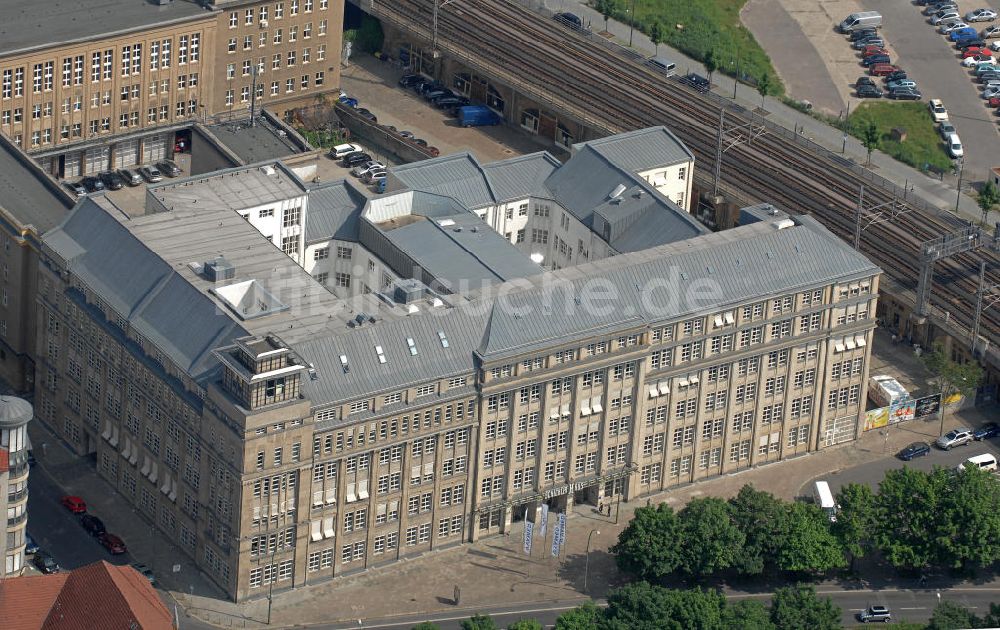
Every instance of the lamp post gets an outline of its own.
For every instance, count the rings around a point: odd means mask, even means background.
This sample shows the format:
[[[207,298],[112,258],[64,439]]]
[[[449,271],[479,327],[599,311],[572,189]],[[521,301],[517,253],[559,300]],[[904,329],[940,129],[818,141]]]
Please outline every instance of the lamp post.
[[[633,46],[633,35],[634,25],[636,14],[635,15],[636,0],[632,0],[632,5],[630,17],[630,28],[629,47]]]
[[[960,203],[962,190],[962,182],[964,171],[964,156],[959,161],[959,176],[958,180],[956,201],[955,208],[955,213],[957,214],[959,210]]]
[[[734,81],[733,99],[735,100],[737,96],[737,88],[739,80],[740,74],[739,70],[740,60],[740,56],[738,53],[735,62],[736,60],[736,69]]]
[[[591,530],[588,536],[585,557],[585,570],[583,590],[586,595],[588,582],[589,574],[589,560],[590,548],[592,537],[595,533],[600,534],[599,530],[593,529],[595,530]]]

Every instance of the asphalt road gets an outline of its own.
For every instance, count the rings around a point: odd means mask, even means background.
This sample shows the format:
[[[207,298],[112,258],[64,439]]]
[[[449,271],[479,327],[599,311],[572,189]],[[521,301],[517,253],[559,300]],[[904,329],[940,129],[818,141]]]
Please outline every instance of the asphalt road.
[[[941,98],[949,113],[949,118],[963,142],[966,169],[973,169],[978,177],[984,177],[989,168],[996,166],[1000,150],[1000,137],[997,126],[1000,120],[991,109],[987,108],[969,69],[961,66],[958,53],[922,14],[923,7],[907,2],[884,2],[877,0],[862,0],[865,9],[879,11],[883,16],[883,32],[889,44],[895,51],[899,59],[894,59],[916,82],[924,97],[923,103],[932,98]],[[968,0],[961,0],[959,4],[962,13],[987,3],[974,4]],[[988,23],[973,23],[977,30],[984,28]]]

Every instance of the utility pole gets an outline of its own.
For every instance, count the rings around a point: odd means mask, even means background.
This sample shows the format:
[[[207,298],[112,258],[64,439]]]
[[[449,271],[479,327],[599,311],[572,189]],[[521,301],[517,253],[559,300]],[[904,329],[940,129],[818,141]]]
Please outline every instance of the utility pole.
[[[753,137],[762,135],[766,132],[763,123],[755,126],[752,111],[749,122],[736,125],[726,129],[725,124],[725,109],[721,107],[716,145],[716,158],[714,172],[713,194],[717,197],[719,193],[719,189],[721,174],[721,164],[723,154],[730,149],[742,143],[752,144]]]
[[[964,156],[960,161],[959,177],[958,181],[956,201],[955,208],[955,213],[958,214],[962,190],[962,182],[964,171]]]
[[[632,0],[632,5],[630,17],[630,28],[629,47],[632,47],[633,43],[633,36],[634,24],[636,17],[635,11],[636,5],[636,0]]]
[[[856,251],[860,251],[860,241],[862,229],[861,224],[864,194],[864,186],[861,184],[856,211],[855,231],[854,238],[854,248]]]
[[[252,79],[251,95],[250,118],[250,127],[256,127],[256,119],[255,114],[256,110],[257,88],[256,90],[258,73],[260,69],[258,64],[254,64],[251,71]]]

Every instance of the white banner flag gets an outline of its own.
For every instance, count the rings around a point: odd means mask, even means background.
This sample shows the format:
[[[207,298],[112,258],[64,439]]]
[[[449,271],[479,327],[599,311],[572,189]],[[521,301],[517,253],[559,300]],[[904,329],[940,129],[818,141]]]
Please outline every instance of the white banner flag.
[[[534,523],[526,520],[524,524],[524,530],[523,547],[526,554],[530,555],[532,543]]]
[[[543,543],[546,535],[547,528],[548,514],[548,505],[543,503],[541,507],[541,513],[539,529],[538,535],[543,539]]]

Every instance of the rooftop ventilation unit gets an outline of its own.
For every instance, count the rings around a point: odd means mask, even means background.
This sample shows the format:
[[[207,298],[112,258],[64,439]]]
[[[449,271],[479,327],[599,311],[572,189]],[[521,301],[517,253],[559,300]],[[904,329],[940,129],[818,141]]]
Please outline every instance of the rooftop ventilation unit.
[[[627,188],[624,184],[618,184],[614,189],[609,195],[609,199],[614,199],[619,197]]]
[[[235,267],[224,258],[220,256],[210,261],[208,261],[202,266],[206,277],[213,282],[219,282],[225,280],[232,280],[235,276]]]
[[[795,222],[790,219],[784,219],[774,223],[774,226],[779,230],[789,228],[795,226]]]

